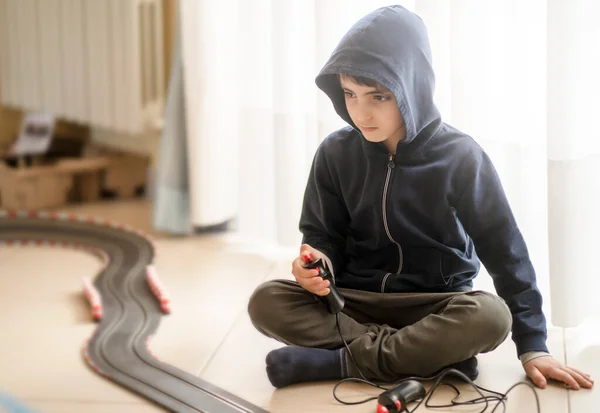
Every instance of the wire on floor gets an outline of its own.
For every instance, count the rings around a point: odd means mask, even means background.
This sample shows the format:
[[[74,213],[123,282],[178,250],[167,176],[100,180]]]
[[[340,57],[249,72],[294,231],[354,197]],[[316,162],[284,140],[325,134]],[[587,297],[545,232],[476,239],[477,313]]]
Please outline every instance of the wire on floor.
[[[487,389],[476,384],[468,377],[463,373],[455,369],[446,369],[435,375],[430,377],[425,377],[413,376],[404,378],[394,383],[389,388],[374,382],[367,379],[360,369],[347,343],[342,334],[339,322],[339,312],[336,316],[336,325],[340,336],[350,357],[361,378],[346,378],[337,383],[334,387],[333,391],[333,395],[336,401],[345,405],[356,405],[365,403],[373,400],[377,400],[377,396],[370,397],[359,401],[351,402],[341,400],[336,393],[338,387],[344,383],[353,382],[363,383],[385,391],[390,389],[405,381],[412,380],[423,381],[436,380],[424,397],[418,401],[414,408],[407,412],[412,413],[424,403],[427,408],[432,409],[451,408],[457,406],[485,404],[484,408],[479,412],[483,413],[489,408],[490,403],[497,402],[491,413],[495,413],[499,406],[503,405],[503,412],[506,412],[506,403],[508,394],[515,388],[521,385],[525,385],[532,389],[536,401],[537,413],[541,413],[540,403],[538,395],[534,386],[529,383],[522,381],[516,383],[509,388],[506,393],[502,393]],[[472,386],[480,397],[464,401],[457,401],[461,394],[459,390],[454,384],[441,382],[447,376],[457,376]],[[456,395],[449,404],[441,405],[430,404],[430,400],[436,390],[443,385],[452,388]],[[487,396],[482,392],[489,393]]]

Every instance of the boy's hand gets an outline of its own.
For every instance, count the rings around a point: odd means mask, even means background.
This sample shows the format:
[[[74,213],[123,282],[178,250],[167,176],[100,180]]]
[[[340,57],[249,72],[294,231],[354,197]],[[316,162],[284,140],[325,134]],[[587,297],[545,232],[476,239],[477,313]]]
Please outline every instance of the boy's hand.
[[[308,264],[308,262],[317,260],[324,257],[321,253],[305,243],[300,247],[300,255],[292,263],[292,273],[296,279],[296,280],[303,288],[312,293],[321,296],[329,295],[329,282],[318,276],[318,271],[315,269],[308,269],[304,267]]]
[[[524,368],[529,378],[540,388],[545,388],[547,383],[547,378],[551,378],[565,383],[570,389],[578,390],[582,387],[587,388],[592,388],[594,382],[589,375],[578,370],[567,366],[557,361],[551,356],[542,356],[534,359],[524,364]]]

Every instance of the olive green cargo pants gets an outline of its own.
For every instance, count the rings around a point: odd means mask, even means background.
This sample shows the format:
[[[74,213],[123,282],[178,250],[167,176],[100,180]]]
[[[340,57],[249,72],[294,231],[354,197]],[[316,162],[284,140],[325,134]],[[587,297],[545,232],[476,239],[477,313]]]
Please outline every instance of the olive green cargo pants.
[[[339,316],[341,333],[346,340],[360,370],[368,379],[390,382],[407,375],[427,376],[447,366],[470,358],[480,353],[492,351],[505,340],[512,327],[512,316],[504,301],[498,296],[482,291],[451,293],[378,293],[339,288],[340,293],[344,296],[345,306]],[[314,348],[337,349],[345,346],[336,327],[336,317],[327,312],[323,303],[313,294],[305,290],[296,281],[274,280],[261,284],[249,299],[248,310],[252,323],[260,332],[285,344]],[[345,370],[350,377],[361,377],[346,351]]]

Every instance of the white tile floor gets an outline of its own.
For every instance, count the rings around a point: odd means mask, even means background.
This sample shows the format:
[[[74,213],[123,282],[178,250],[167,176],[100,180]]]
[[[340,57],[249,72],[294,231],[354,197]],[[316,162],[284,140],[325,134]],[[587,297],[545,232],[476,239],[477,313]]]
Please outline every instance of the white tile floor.
[[[292,252],[284,251],[277,254],[237,241],[229,235],[204,235],[187,238],[169,237],[154,233],[158,246],[157,270],[173,296],[173,313],[164,318],[151,344],[154,353],[164,361],[208,380],[272,412],[375,412],[375,402],[354,406],[341,406],[332,396],[333,383],[307,384],[276,390],[269,383],[264,370],[264,358],[268,351],[282,345],[259,334],[252,326],[246,312],[247,299],[255,287],[266,278],[288,278]],[[82,276],[93,276],[100,266],[96,259],[81,252],[53,249],[27,248],[0,248],[0,289],[3,293],[0,320],[0,390],[16,397],[38,412],[60,413],[83,412],[120,412],[143,413],[163,411],[136,395],[94,374],[81,359],[81,346],[94,329],[85,300],[81,297],[80,282]],[[589,373],[595,378],[600,377],[600,321],[569,330],[550,327],[548,344],[555,357]],[[480,370],[479,385],[503,392],[525,376],[510,339],[494,352],[479,356]],[[538,391],[543,413],[583,413],[599,411],[600,397],[597,391],[568,391],[557,383]],[[114,219],[150,232],[151,206],[143,200],[71,207],[68,211]],[[509,395],[507,412],[535,412],[534,396],[528,388],[521,387]],[[351,400],[378,395],[374,390],[354,385],[341,388],[339,396]],[[450,391],[446,390],[433,400],[442,404],[450,399]],[[471,407],[467,409],[439,409],[435,411],[479,411]]]

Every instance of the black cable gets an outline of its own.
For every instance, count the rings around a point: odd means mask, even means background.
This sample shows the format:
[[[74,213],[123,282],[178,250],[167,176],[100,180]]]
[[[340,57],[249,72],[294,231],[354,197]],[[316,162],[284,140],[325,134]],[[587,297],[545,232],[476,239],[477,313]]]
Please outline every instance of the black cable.
[[[541,411],[539,397],[535,388],[533,385],[527,382],[522,381],[514,384],[506,391],[505,395],[507,395],[515,388],[520,385],[524,385],[527,386],[532,389],[532,391],[535,397],[537,409],[537,413],[541,413]],[[496,405],[492,411],[491,413],[494,413],[498,405]]]
[[[339,322],[339,313],[335,314],[336,320],[336,325],[340,336],[352,360],[363,380],[368,381],[360,369],[359,369],[355,359],[347,343],[342,334]],[[378,386],[376,385],[376,387],[380,387]]]
[[[387,388],[381,386],[366,379],[366,378],[358,366],[354,357],[347,343],[342,334],[341,329],[339,323],[339,313],[335,314],[336,320],[336,325],[340,336],[353,362],[359,373],[362,378],[348,378],[344,379],[337,383],[333,390],[333,397],[339,402],[343,404],[349,405],[353,405],[362,404],[372,400],[376,400],[378,397],[371,397],[367,399],[361,401],[355,402],[347,402],[343,401],[337,397],[336,392],[337,388],[344,382],[354,381],[367,384],[378,388],[383,390],[387,390]]]
[[[384,390],[388,390],[408,380],[426,381],[436,379],[433,385],[426,394],[424,398],[420,399],[415,407],[411,410],[406,412],[412,413],[425,401],[425,407],[433,409],[440,408],[445,408],[463,405],[468,405],[485,404],[482,413],[488,409],[490,402],[497,401],[491,413],[494,413],[501,403],[503,407],[503,413],[506,409],[507,395],[515,388],[520,385],[525,385],[531,388],[534,394],[536,402],[537,413],[541,413],[540,402],[535,387],[529,383],[521,381],[514,384],[504,394],[499,392],[487,389],[476,384],[467,376],[458,370],[454,369],[446,369],[431,377],[425,377],[413,376],[402,379],[394,383],[392,387],[385,387],[379,384],[369,381],[361,371],[346,341],[343,336],[339,323],[339,312],[336,316],[336,324],[339,334],[354,365],[362,378],[346,378],[341,380],[334,386],[333,393],[334,398],[339,402],[345,405],[353,405],[362,404],[379,398],[376,396],[355,402],[346,402],[337,397],[336,392],[337,388],[342,384],[346,382],[354,382],[363,383]],[[442,383],[442,379],[450,374],[459,377],[469,384],[476,390],[480,397],[462,402],[457,401],[461,394],[458,388],[450,383]],[[456,392],[456,396],[447,405],[432,405],[429,402],[436,389],[443,385],[449,386]],[[481,391],[492,394],[486,396]]]

